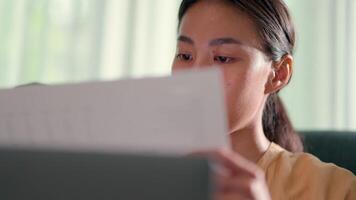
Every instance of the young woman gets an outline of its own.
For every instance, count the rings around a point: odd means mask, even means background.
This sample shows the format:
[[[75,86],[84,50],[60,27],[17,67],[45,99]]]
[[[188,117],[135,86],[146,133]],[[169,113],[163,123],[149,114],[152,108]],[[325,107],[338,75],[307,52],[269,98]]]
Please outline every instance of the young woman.
[[[218,66],[224,74],[224,87],[228,112],[229,132],[232,150],[219,150],[200,153],[212,157],[223,166],[224,171],[217,173],[217,190],[214,198],[219,200],[238,199],[356,199],[356,177],[350,172],[331,164],[323,163],[311,155],[301,152],[303,148],[300,138],[295,134],[277,94],[291,79],[293,68],[293,50],[295,43],[295,36],[294,27],[287,8],[282,0],[182,0],[179,12],[179,26],[177,46],[177,51],[172,67],[173,71],[184,69]]]

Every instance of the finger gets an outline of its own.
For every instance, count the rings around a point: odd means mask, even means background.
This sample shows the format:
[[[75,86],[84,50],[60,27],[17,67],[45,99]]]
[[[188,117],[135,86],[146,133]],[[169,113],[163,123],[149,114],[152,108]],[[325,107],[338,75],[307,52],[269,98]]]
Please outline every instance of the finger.
[[[248,200],[253,198],[251,198],[247,197],[242,194],[238,193],[233,193],[235,194],[229,193],[219,193],[221,194],[216,194],[213,199],[216,200]]]
[[[222,175],[228,175],[230,174],[225,167],[221,165],[213,155],[215,153],[212,153],[218,150],[204,150],[206,151],[200,150],[202,151],[197,151],[190,153],[184,156],[191,157],[202,157],[207,158],[216,162],[209,163],[212,165],[210,165],[214,173]]]
[[[264,199],[269,199],[267,198],[269,195],[268,188],[264,179],[256,179],[245,177],[238,177],[232,178],[234,177],[231,177],[220,180],[220,192],[224,194],[238,194],[249,199],[260,199],[256,197],[260,197]]]
[[[223,149],[219,150],[211,151],[205,151],[195,152],[194,155],[205,156],[206,156],[216,161],[221,164],[225,167],[234,175],[246,175],[252,177],[256,177],[256,176],[261,174],[262,173],[260,169],[252,163],[251,163],[244,158],[238,154],[229,150]]]
[[[226,184],[225,181],[229,176],[222,174],[214,174],[214,185],[215,189],[214,187],[214,192],[223,192]]]
[[[239,193],[246,197],[251,198],[252,198],[253,194],[254,190],[253,192],[254,185],[253,185],[256,181],[253,180],[253,179],[245,177],[244,178],[240,177],[238,178],[227,178],[219,180],[220,187],[220,191],[223,193],[229,194],[230,193]]]
[[[237,174],[241,175],[241,174],[245,175],[249,175],[249,176],[254,178],[262,172],[257,166],[241,156],[237,153],[230,151],[222,150],[216,152],[216,158],[227,168],[234,173]]]
[[[246,197],[250,197],[253,195],[248,193],[252,192],[251,191],[249,187],[252,180],[251,178],[243,177],[234,177],[222,175],[218,174],[214,176],[215,180],[215,189],[214,191],[219,194],[239,193],[244,194],[242,195]]]

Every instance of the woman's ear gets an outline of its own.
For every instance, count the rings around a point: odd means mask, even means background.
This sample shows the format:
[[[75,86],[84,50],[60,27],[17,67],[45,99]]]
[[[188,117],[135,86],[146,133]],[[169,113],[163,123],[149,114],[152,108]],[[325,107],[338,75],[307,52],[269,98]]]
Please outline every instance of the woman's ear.
[[[292,75],[293,69],[293,57],[290,55],[285,55],[278,61],[273,64],[271,71],[269,75],[268,80],[265,86],[265,94],[269,94],[277,92],[280,90],[289,83],[289,81]]]

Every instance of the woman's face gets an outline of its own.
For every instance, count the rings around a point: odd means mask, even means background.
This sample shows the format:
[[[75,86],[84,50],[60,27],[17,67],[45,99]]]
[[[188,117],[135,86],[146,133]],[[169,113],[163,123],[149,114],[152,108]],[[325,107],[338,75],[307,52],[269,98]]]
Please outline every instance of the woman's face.
[[[224,74],[224,86],[229,124],[230,133],[239,130],[246,128],[255,123],[261,123],[262,112],[267,95],[265,92],[265,87],[272,69],[271,67],[272,63],[261,50],[261,44],[256,27],[249,17],[236,8],[233,4],[222,1],[200,1],[192,6],[185,14],[181,22],[177,44],[176,54],[172,68],[173,72],[183,69],[201,68],[205,67],[218,66]]]

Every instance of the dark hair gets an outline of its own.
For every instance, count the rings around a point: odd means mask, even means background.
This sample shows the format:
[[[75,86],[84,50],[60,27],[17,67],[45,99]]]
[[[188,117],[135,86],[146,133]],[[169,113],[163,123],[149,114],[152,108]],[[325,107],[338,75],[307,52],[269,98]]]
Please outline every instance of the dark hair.
[[[295,31],[293,23],[287,7],[283,1],[284,0],[225,0],[226,2],[230,2],[250,17],[257,27],[262,43],[263,50],[268,57],[273,61],[278,62],[284,55],[293,55],[293,52],[295,44]],[[264,133],[269,140],[278,144],[288,150],[294,152],[303,151],[303,145],[301,139],[294,129],[289,119],[286,111],[280,98],[277,93],[275,93],[268,96],[263,113],[262,121]],[[184,15],[190,7],[199,0],[183,0],[180,5],[178,17],[179,22],[179,26]]]

